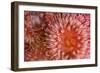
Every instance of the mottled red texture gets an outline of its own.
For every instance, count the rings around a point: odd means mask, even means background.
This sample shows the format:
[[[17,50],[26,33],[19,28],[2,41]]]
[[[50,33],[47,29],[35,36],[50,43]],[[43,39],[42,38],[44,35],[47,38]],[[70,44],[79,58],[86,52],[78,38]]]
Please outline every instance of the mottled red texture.
[[[24,21],[25,25],[24,34],[24,48],[25,46],[24,55],[24,61],[28,61],[51,60],[61,60],[66,59],[64,60],[75,59],[81,59],[90,58],[90,14],[80,13],[63,13],[45,12],[39,12],[29,11],[25,11],[24,14]]]

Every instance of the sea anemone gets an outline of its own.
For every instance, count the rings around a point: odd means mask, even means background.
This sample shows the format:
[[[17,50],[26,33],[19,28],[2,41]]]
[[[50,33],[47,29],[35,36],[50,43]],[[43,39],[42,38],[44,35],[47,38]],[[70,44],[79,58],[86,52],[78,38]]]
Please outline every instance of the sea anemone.
[[[24,60],[27,61],[32,61],[37,60],[35,61],[42,60],[62,60],[77,59],[81,59],[90,58],[90,14],[80,13],[63,13],[45,12],[41,12],[25,11],[24,16],[25,16],[24,20],[25,24],[24,22],[25,27],[24,32],[24,45],[25,43]]]
[[[64,59],[81,59],[88,58],[89,56],[90,40],[90,31],[89,14],[83,14],[67,13],[46,13],[46,17],[45,17],[47,21],[46,21],[48,26],[47,27],[45,30],[46,40],[46,44],[45,44],[48,49],[49,49],[50,53],[50,58],[48,59],[54,59],[52,60],[57,59],[57,60]],[[88,54],[85,53],[89,52],[88,53]]]
[[[38,15],[38,12],[35,12],[25,11],[24,16],[25,16],[24,19],[25,20],[24,23],[24,28],[25,26],[24,33],[24,59],[25,61],[40,60],[44,59],[44,54],[43,56],[44,52],[42,49],[43,48],[44,48],[43,46],[44,38],[43,39],[44,35],[43,36],[44,32],[43,29],[44,25],[41,20],[41,14],[39,13]]]

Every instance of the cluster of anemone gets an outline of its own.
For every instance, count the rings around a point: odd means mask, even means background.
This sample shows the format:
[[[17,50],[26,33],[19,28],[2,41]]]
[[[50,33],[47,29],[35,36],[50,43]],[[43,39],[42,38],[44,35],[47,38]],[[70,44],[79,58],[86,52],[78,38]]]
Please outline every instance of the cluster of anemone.
[[[25,26],[24,33],[24,60],[27,61],[32,61],[55,60],[64,60],[77,59],[81,59],[90,58],[90,14],[74,13],[69,13],[45,12],[39,12],[25,11],[24,14],[24,28]]]

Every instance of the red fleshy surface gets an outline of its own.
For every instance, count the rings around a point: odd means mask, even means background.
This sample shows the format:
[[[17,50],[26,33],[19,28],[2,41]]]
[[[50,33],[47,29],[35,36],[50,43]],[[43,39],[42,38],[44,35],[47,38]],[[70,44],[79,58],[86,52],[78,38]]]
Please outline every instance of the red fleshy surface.
[[[90,14],[72,13],[57,13],[43,12],[39,12],[25,11],[24,14],[24,21],[25,25],[24,34],[24,61],[35,61],[52,60],[62,60],[79,59],[83,59],[90,58]]]

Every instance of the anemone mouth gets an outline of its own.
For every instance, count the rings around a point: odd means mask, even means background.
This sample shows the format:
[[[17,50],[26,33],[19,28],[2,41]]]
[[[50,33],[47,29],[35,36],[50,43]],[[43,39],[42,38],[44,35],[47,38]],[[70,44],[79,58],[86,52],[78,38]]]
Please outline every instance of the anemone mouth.
[[[63,42],[63,44],[62,44],[64,47],[66,52],[70,52],[71,51],[75,49],[73,48],[77,47],[77,44],[78,40],[76,39],[77,35],[77,34],[72,31],[65,31],[65,32],[61,34],[61,38]]]
[[[71,13],[58,13],[40,12],[27,12],[26,10],[25,15],[25,28],[24,33],[25,33],[24,37],[25,43],[24,41],[25,45],[24,60],[27,61],[50,60],[61,60],[66,59],[64,60],[75,59],[79,59],[90,58],[90,20],[90,16],[89,14]]]

